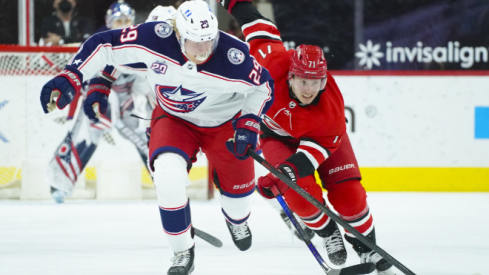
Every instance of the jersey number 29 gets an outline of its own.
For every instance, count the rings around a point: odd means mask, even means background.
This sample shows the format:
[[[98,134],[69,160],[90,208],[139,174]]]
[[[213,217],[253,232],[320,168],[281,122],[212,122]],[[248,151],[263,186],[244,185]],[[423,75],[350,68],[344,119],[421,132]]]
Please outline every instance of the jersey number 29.
[[[260,85],[260,80],[262,69],[263,69],[261,65],[253,58],[254,67],[249,75],[249,77],[255,84]]]
[[[120,38],[121,43],[123,43],[136,40],[138,35],[138,31],[136,29],[139,25],[140,24],[126,28],[124,28],[121,32],[122,34]],[[129,32],[128,30],[129,28]]]

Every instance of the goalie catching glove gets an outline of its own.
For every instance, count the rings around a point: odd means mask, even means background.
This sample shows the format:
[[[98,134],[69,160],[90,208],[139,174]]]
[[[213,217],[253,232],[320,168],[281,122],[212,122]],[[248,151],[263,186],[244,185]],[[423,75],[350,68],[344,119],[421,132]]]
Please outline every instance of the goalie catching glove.
[[[231,139],[226,142],[226,146],[228,150],[235,155],[237,159],[244,160],[249,157],[246,153],[249,147],[255,151],[256,147],[258,138],[258,134],[260,130],[260,123],[262,119],[255,115],[251,114],[247,114],[237,118],[232,121],[233,128],[235,131],[234,139]]]
[[[41,91],[40,99],[41,103],[44,113],[48,113],[56,109],[56,108],[61,109],[65,108],[74,99],[76,94],[79,93],[82,86],[82,76],[80,72],[74,68],[68,65],[63,71],[44,85]]]
[[[84,111],[88,118],[94,122],[98,122],[100,114],[106,114],[108,106],[108,97],[110,93],[111,82],[103,78],[96,78],[91,80],[89,86],[86,100],[84,102]]]
[[[263,176],[258,179],[257,187],[260,194],[265,197],[271,199],[276,197],[270,189],[272,186],[276,186],[280,194],[283,195],[290,187],[277,177],[271,173],[269,173],[265,176]],[[275,167],[291,181],[295,184],[297,181],[298,171],[294,164],[287,162],[283,162]]]

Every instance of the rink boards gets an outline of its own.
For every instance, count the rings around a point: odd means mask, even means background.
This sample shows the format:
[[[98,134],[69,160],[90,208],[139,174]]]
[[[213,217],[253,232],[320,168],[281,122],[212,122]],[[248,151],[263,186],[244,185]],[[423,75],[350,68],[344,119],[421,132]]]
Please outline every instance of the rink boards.
[[[346,109],[345,114],[349,121],[348,130],[363,176],[363,183],[368,191],[489,191],[487,181],[489,174],[489,76],[347,76],[343,75],[335,77],[344,97]],[[59,124],[54,121],[66,115],[67,109],[44,115],[39,102],[40,87],[50,78],[43,76],[0,76],[1,89],[0,98],[0,185],[4,176],[27,162],[48,162],[66,132],[72,127],[71,123]],[[139,158],[131,144],[112,131],[115,146],[102,142],[88,166],[115,158],[121,160]]]

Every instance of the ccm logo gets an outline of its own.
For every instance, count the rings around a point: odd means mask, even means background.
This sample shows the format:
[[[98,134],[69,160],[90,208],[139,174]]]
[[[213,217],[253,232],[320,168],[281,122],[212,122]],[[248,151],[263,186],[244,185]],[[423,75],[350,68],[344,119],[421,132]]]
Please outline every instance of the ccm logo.
[[[247,126],[249,126],[257,129],[258,130],[260,129],[260,125],[257,123],[252,122],[254,121],[248,121],[244,124]]]
[[[346,164],[348,165],[344,165],[339,167],[333,168],[335,169],[330,169],[329,172],[330,175],[337,172],[353,168],[355,168],[355,165],[353,164]]]
[[[238,185],[236,185],[232,188],[236,190],[237,189],[245,189],[253,185],[254,187],[255,183],[255,180],[252,181],[246,184]]]

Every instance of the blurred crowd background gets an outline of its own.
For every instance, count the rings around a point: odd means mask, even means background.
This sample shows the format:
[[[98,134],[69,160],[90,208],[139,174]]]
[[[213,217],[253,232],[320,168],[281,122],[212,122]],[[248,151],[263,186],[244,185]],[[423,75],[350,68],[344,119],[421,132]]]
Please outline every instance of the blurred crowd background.
[[[341,70],[489,70],[489,0],[310,0],[306,1],[288,0],[254,0],[255,4],[261,7],[260,11],[274,21],[281,32],[285,45],[290,48],[303,44],[314,44],[322,47],[326,54],[330,69]],[[85,26],[92,33],[105,24],[104,17],[108,8],[116,0],[34,0],[34,41],[38,44],[43,34],[43,20],[55,13],[61,2],[72,2],[73,17],[80,21],[76,24]],[[19,40],[18,35],[18,4],[16,0],[0,0],[0,44],[17,44]],[[135,11],[136,23],[143,23],[150,11],[157,5],[178,7],[183,0],[125,0]],[[220,29],[242,37],[239,27],[220,5],[216,6]]]

